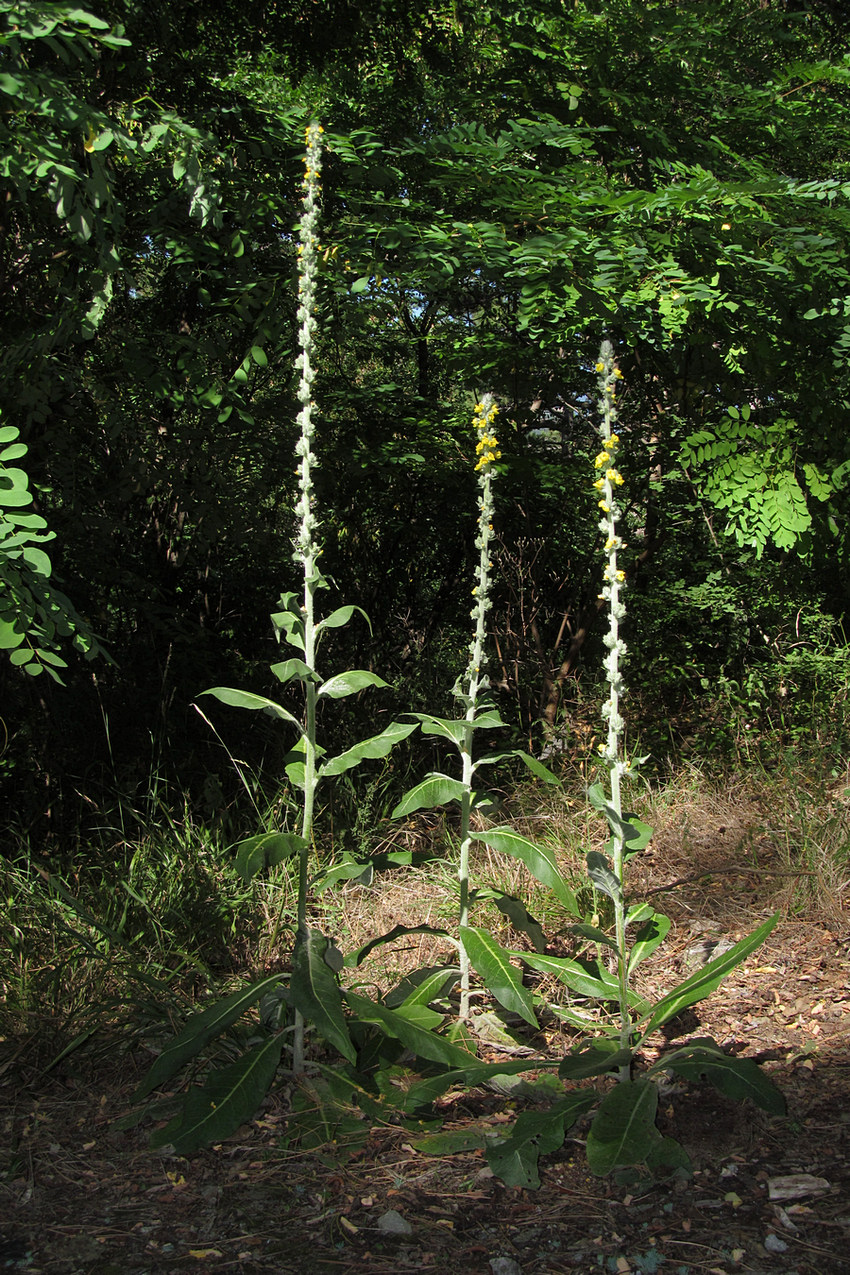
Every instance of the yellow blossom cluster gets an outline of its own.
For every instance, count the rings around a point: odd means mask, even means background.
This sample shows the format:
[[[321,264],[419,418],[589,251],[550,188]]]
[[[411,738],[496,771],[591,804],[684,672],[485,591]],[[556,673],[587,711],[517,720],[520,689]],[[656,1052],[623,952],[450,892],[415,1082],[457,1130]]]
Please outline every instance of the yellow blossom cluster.
[[[478,458],[475,467],[476,472],[483,470],[501,457],[502,453],[498,446],[498,440],[492,429],[493,424],[498,413],[498,407],[494,404],[488,408],[480,402],[475,405],[474,412],[474,421],[479,437],[476,447],[476,451]]]

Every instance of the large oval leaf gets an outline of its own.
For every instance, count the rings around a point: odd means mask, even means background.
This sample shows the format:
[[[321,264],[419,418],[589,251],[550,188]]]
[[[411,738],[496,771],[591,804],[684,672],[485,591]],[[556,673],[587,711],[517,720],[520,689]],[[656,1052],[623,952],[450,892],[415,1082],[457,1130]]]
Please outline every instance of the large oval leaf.
[[[603,1176],[618,1167],[642,1164],[662,1138],[655,1124],[658,1100],[658,1088],[652,1080],[640,1079],[618,1083],[603,1099],[590,1127],[586,1147],[588,1166],[595,1175]]]
[[[387,683],[377,675],[363,670],[351,670],[330,678],[318,688],[318,695],[336,699],[346,697],[370,686],[387,687]]]
[[[346,605],[337,609],[316,624],[315,629],[316,636],[325,629],[341,627],[348,623],[355,612],[359,613],[365,620],[371,634],[371,623],[367,614],[363,609],[355,605]]]
[[[592,1091],[580,1090],[568,1095],[547,1109],[523,1112],[517,1119],[508,1137],[486,1145],[486,1157],[491,1170],[508,1186],[516,1186],[526,1189],[538,1189],[540,1182],[537,1166],[539,1155],[553,1152],[563,1144],[566,1129],[571,1127],[581,1115],[593,1105],[596,1096]]]
[[[784,1096],[753,1059],[730,1056],[722,1052],[712,1039],[695,1039],[683,1048],[661,1056],[648,1075],[668,1069],[694,1082],[704,1076],[721,1092],[738,1101],[748,1098],[772,1115],[785,1115],[786,1107]]]
[[[709,995],[730,971],[742,962],[763,943],[779,920],[780,913],[777,912],[754,931],[720,956],[711,961],[689,978],[685,980],[658,1002],[647,1016],[645,1023],[641,1025],[644,1038],[679,1012]]]
[[[269,666],[271,671],[278,680],[284,684],[292,680],[298,680],[304,682],[312,681],[317,682],[321,680],[318,674],[299,658],[292,658]]]
[[[364,759],[375,759],[386,756],[395,745],[406,738],[417,728],[416,723],[408,724],[393,722],[380,733],[355,745],[342,754],[328,760],[320,769],[320,775],[324,777],[336,776],[356,766]]]
[[[254,711],[265,711],[277,717],[294,725],[303,736],[305,730],[298,719],[276,702],[266,697],[234,688],[216,687],[203,691],[200,695],[211,695],[228,705],[245,708]]]
[[[551,889],[557,898],[572,915],[580,915],[575,896],[559,871],[554,853],[547,847],[540,846],[523,837],[511,827],[502,827],[474,834],[476,840],[481,841],[497,850],[523,862],[534,877],[544,885]]]
[[[307,844],[303,837],[297,834],[285,832],[268,832],[245,839],[238,843],[235,866],[238,873],[245,881],[249,881],[266,868],[275,866],[303,849]]]
[[[337,980],[325,958],[330,945],[328,938],[315,928],[307,927],[296,943],[290,985],[292,1003],[306,1019],[312,1022],[324,1038],[352,1063],[356,1061],[356,1051],[350,1038],[343,1010],[341,994]]]
[[[345,996],[351,1010],[361,1021],[376,1023],[390,1036],[399,1040],[418,1056],[451,1068],[463,1068],[469,1063],[475,1063],[474,1056],[446,1039],[409,1022],[405,1017],[348,989]]]
[[[459,931],[462,942],[472,965],[493,996],[508,1010],[517,1014],[534,1027],[538,1025],[533,1009],[532,994],[522,983],[521,972],[511,962],[510,953],[499,945],[489,932],[480,928],[460,926]]]
[[[213,1038],[219,1035],[265,994],[274,989],[282,980],[281,974],[274,974],[255,983],[248,984],[205,1010],[192,1016],[182,1030],[160,1054],[133,1095],[134,1103],[141,1100],[176,1074],[185,1063],[198,1055]]]
[[[462,801],[467,790],[464,784],[460,781],[438,773],[432,773],[416,786],[408,791],[392,812],[391,818],[400,818],[417,810],[443,805],[453,800]]]
[[[186,1095],[182,1112],[151,1138],[150,1144],[154,1149],[171,1143],[178,1154],[189,1154],[229,1136],[255,1113],[273,1081],[281,1056],[283,1036],[279,1034],[260,1046],[247,1052],[228,1067],[211,1073],[204,1087],[193,1086]]]

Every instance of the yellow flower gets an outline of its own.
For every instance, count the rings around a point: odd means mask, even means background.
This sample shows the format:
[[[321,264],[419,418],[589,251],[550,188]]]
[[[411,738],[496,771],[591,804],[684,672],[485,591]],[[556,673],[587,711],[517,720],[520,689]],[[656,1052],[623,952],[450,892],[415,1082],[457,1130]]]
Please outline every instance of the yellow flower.
[[[625,571],[621,570],[617,570],[616,575],[616,580],[619,582],[623,582],[625,579]]]
[[[605,500],[600,500],[598,503],[598,507],[606,513],[610,513],[610,507]]]
[[[600,490],[604,489],[605,485],[605,478],[600,478],[594,482],[593,486],[596,490]]]
[[[612,458],[610,454],[606,451],[602,451],[597,456],[594,463],[596,468],[601,468],[609,464]]]
[[[604,364],[601,362],[597,362],[595,369],[598,373],[604,372]]]

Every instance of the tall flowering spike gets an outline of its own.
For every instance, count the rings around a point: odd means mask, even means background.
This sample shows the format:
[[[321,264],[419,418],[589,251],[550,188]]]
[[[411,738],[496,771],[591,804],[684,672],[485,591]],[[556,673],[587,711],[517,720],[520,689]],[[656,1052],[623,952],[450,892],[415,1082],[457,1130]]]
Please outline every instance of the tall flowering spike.
[[[623,687],[620,666],[621,657],[625,655],[626,647],[619,636],[619,624],[626,612],[620,597],[626,575],[618,564],[618,551],[627,547],[617,533],[617,518],[623,513],[617,501],[617,491],[624,481],[616,466],[621,440],[616,432],[618,383],[622,375],[615,363],[613,349],[609,341],[603,341],[596,369],[598,374],[600,429],[602,448],[595,461],[598,476],[593,486],[599,494],[598,506],[602,512],[599,527],[605,538],[603,551],[606,560],[601,597],[609,602],[609,630],[604,639],[608,652],[605,661],[606,678],[609,684],[609,697],[602,711],[608,727],[607,740],[600,748],[600,752],[617,779],[627,768],[620,760],[620,739],[625,726],[619,710],[619,702]]]
[[[477,434],[475,470],[478,474],[479,500],[478,536],[475,543],[480,553],[473,592],[475,603],[471,613],[475,626],[475,634],[470,647],[470,660],[467,673],[468,695],[473,702],[479,688],[484,688],[489,683],[480,673],[485,661],[486,617],[492,605],[490,597],[490,574],[491,566],[490,545],[493,533],[493,519],[495,508],[492,485],[496,476],[495,463],[502,455],[495,432],[495,421],[499,410],[493,395],[487,394],[475,405],[473,423]]]
[[[295,449],[298,457],[299,499],[296,507],[298,530],[295,542],[295,560],[311,566],[320,552],[316,537],[318,522],[313,511],[313,490],[312,470],[318,462],[311,448],[314,429],[312,415],[313,406],[312,389],[315,373],[313,362],[316,322],[315,314],[319,248],[318,233],[323,128],[312,122],[305,131],[305,171],[303,179],[303,208],[299,230],[299,286],[298,291],[299,353],[296,359],[296,367],[300,373],[298,399],[301,405],[298,417],[301,433]]]

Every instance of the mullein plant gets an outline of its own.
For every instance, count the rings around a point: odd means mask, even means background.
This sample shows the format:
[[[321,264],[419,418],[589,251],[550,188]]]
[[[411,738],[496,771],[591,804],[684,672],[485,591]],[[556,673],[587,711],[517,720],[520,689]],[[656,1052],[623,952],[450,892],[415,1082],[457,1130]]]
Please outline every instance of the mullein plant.
[[[477,773],[508,759],[519,759],[535,776],[552,785],[558,779],[536,759],[520,749],[510,749],[475,757],[475,744],[477,732],[508,729],[487,695],[490,684],[486,673],[487,651],[487,618],[492,605],[493,570],[492,545],[495,511],[494,487],[502,454],[496,432],[499,409],[492,395],[486,394],[475,404],[472,423],[475,437],[474,468],[478,484],[478,519],[476,545],[479,555],[474,577],[472,618],[473,632],[466,671],[456,683],[453,693],[464,714],[453,721],[422,713],[415,714],[423,734],[447,739],[459,753],[460,778],[433,772],[408,792],[392,813],[398,819],[420,809],[456,802],[460,809],[458,933],[460,996],[458,1022],[464,1030],[450,1029],[450,1035],[461,1035],[470,1043],[465,1027],[471,1020],[472,969],[501,1006],[537,1028],[533,999],[511,954],[498,943],[487,929],[469,924],[471,904],[492,900],[516,929],[526,932],[537,950],[545,950],[546,942],[540,927],[519,899],[489,887],[474,889],[470,879],[470,853],[476,840],[523,862],[533,877],[551,889],[567,914],[579,915],[574,894],[559,868],[553,850],[527,840],[510,827],[482,829],[473,826],[473,812],[486,814],[493,808],[490,796],[475,786]]]
[[[159,1056],[134,1096],[139,1101],[166,1082],[246,1013],[259,1004],[262,1029],[260,1042],[223,1070],[211,1072],[203,1086],[188,1089],[181,1112],[152,1138],[151,1146],[171,1144],[182,1154],[227,1136],[255,1112],[275,1077],[287,1036],[292,1040],[292,1071],[298,1076],[305,1068],[305,1021],[312,1021],[322,1036],[352,1064],[356,1058],[336,976],[343,959],[330,940],[307,921],[310,891],[333,879],[363,875],[365,865],[345,862],[309,881],[316,793],[321,780],[345,773],[364,760],[385,757],[395,744],[416,730],[416,723],[391,723],[382,732],[331,758],[317,740],[317,710],[321,700],[335,700],[387,683],[370,671],[352,670],[323,679],[316,659],[323,632],[346,625],[361,608],[348,604],[318,620],[315,606],[317,591],[329,587],[318,565],[322,551],[314,485],[317,458],[313,450],[317,283],[319,264],[318,232],[323,129],[314,122],[305,131],[305,165],[298,251],[298,414],[296,531],[293,556],[303,573],[302,591],[283,593],[271,618],[276,638],[293,648],[297,654],[270,667],[280,684],[301,683],[306,702],[302,718],[271,698],[236,688],[216,687],[204,692],[229,705],[271,714],[298,735],[285,769],[290,782],[302,791],[300,829],[296,832],[270,828],[238,843],[235,864],[245,880],[295,857],[298,866],[297,913],[290,979],[279,972],[246,986],[191,1018],[177,1038]],[[280,914],[271,939],[276,940],[281,920]]]
[[[574,993],[614,1008],[583,1024],[596,1038],[579,1045],[560,1064],[559,1075],[566,1080],[613,1076],[617,1083],[605,1092],[593,1116],[587,1138],[588,1163],[599,1176],[616,1170],[688,1168],[687,1155],[672,1139],[663,1138],[655,1125],[659,1077],[668,1070],[693,1080],[705,1076],[723,1092],[737,1098],[748,1097],[774,1115],[785,1111],[782,1095],[752,1060],[728,1057],[713,1040],[701,1037],[662,1057],[644,1071],[636,1073],[641,1048],[656,1029],[713,991],[727,974],[762,943],[778,920],[776,915],[651,1006],[631,986],[633,971],[662,944],[671,922],[644,902],[628,902],[626,870],[628,858],[648,846],[653,830],[623,808],[623,782],[644,758],[631,762],[624,757],[623,666],[626,648],[619,631],[626,614],[623,596],[627,578],[619,556],[626,547],[617,529],[624,515],[618,497],[624,481],[618,466],[623,443],[616,429],[620,375],[610,342],[604,341],[597,361],[601,446],[595,461],[595,483],[603,545],[602,599],[609,603],[604,668],[609,690],[602,712],[608,735],[598,749],[608,782],[591,785],[588,795],[591,804],[606,817],[610,835],[604,850],[587,853],[587,870],[595,891],[609,897],[613,911],[613,932],[601,929],[599,915],[569,927],[573,936],[608,954],[607,970],[602,962],[516,953],[530,967],[556,976]],[[527,1131],[514,1131],[505,1142],[487,1150],[491,1165],[505,1165],[512,1183],[530,1186]],[[574,1026],[581,1020],[569,1012],[564,1015]]]
[[[607,896],[613,910],[613,932],[603,928],[599,915],[569,922],[563,931],[595,955],[552,956],[541,929],[517,899],[469,886],[469,847],[477,840],[522,860],[537,879],[551,888],[567,913],[578,919],[576,900],[550,852],[520,837],[510,828],[474,831],[470,816],[487,808],[487,797],[473,788],[476,772],[509,756],[523,756],[534,773],[547,777],[539,763],[519,752],[473,757],[474,732],[503,725],[497,711],[481,701],[487,685],[484,673],[485,627],[491,582],[492,487],[498,450],[492,401],[484,399],[475,410],[479,483],[479,558],[472,615],[475,630],[467,673],[456,689],[466,716],[453,722],[418,713],[423,732],[452,740],[461,755],[462,778],[433,773],[408,793],[394,813],[400,817],[422,807],[457,801],[461,811],[460,900],[459,936],[461,993],[459,1028],[477,1021],[470,1013],[469,965],[498,1003],[534,1027],[536,1008],[543,1006],[580,1032],[578,1045],[558,1064],[558,1074],[569,1086],[548,1108],[523,1111],[513,1128],[480,1140],[492,1170],[508,1184],[531,1189],[539,1185],[538,1156],[556,1150],[577,1118],[594,1107],[587,1139],[588,1163],[593,1172],[687,1169],[687,1155],[673,1140],[663,1138],[656,1126],[659,1075],[669,1070],[693,1080],[705,1076],[729,1096],[748,1097],[775,1115],[784,1112],[783,1096],[750,1059],[729,1058],[710,1038],[697,1038],[636,1074],[642,1045],[664,1023],[714,990],[728,973],[764,941],[778,918],[774,917],[651,1006],[631,986],[633,972],[661,943],[671,924],[644,902],[630,903],[626,888],[627,859],[648,845],[653,831],[623,807],[622,786],[632,767],[623,754],[624,721],[621,710],[625,646],[620,636],[626,575],[618,557],[626,547],[617,531],[624,514],[619,504],[621,439],[616,430],[619,374],[610,343],[605,342],[598,358],[601,449],[596,458],[595,494],[600,509],[604,559],[602,596],[608,603],[605,669],[609,690],[603,712],[608,734],[600,750],[608,782],[591,785],[588,800],[606,817],[610,835],[604,850],[587,853],[587,871],[596,896]],[[442,1062],[452,1070],[408,1086],[404,1110],[412,1112],[450,1087],[484,1083],[491,1069],[436,1052],[438,1021],[417,1038],[411,1026],[402,1029],[384,1008],[370,1016],[421,1056]],[[534,951],[504,949],[486,929],[468,925],[470,902],[491,898],[515,926],[529,935]],[[558,980],[568,992],[566,1004],[534,995],[520,980],[518,965]],[[450,971],[441,970],[420,985],[419,1011],[429,999],[445,995],[439,979]],[[418,1149],[444,1155],[450,1145],[437,1133],[415,1141]],[[495,1065],[509,1073],[551,1065],[547,1059]],[[604,1092],[569,1084],[598,1076]],[[469,1031],[451,1033],[467,1044],[471,1043]]]

